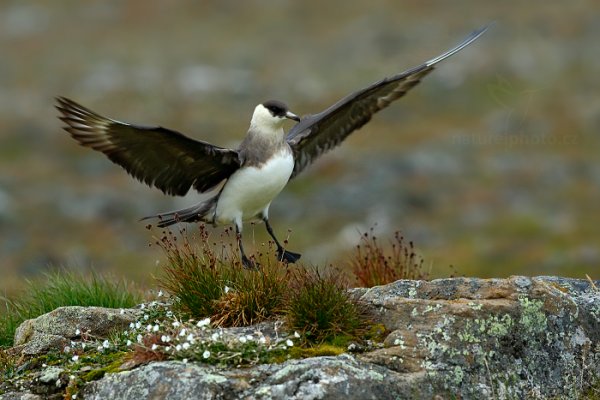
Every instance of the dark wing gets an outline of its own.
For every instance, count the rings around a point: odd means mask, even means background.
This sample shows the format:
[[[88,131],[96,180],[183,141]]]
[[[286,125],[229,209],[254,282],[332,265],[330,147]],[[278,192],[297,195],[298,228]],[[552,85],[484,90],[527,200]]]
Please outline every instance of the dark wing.
[[[304,116],[301,121],[291,129],[286,138],[294,153],[295,159],[295,164],[292,178],[296,175],[321,155],[339,144],[351,133],[366,124],[375,113],[385,108],[392,102],[403,96],[406,92],[419,83],[422,78],[434,69],[434,65],[458,52],[473,42],[486,31],[487,26],[474,32],[457,46],[439,56],[432,59],[419,66],[375,83],[368,87],[347,96],[319,114]]]
[[[185,195],[192,186],[201,193],[213,188],[239,168],[240,164],[237,151],[215,146],[208,143],[191,139],[178,132],[159,127],[150,127],[128,124],[103,117],[67,98],[58,97],[56,107],[62,114],[59,118],[68,125],[63,128],[82,145],[102,152],[112,161],[121,166],[131,175],[150,186],[155,186],[165,193],[175,195]]]

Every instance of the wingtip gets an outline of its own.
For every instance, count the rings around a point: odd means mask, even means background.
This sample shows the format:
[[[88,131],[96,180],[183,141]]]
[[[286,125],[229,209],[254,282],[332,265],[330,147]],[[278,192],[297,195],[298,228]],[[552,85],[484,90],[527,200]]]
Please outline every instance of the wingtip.
[[[475,41],[481,36],[490,28],[496,23],[493,21],[477,29],[472,32],[459,44],[453,48],[438,56],[426,62],[425,64],[427,67],[431,67],[438,63],[455,54],[471,44]]]
[[[56,104],[55,106],[61,106],[63,107],[71,103],[72,101],[65,97],[60,95],[54,97]]]

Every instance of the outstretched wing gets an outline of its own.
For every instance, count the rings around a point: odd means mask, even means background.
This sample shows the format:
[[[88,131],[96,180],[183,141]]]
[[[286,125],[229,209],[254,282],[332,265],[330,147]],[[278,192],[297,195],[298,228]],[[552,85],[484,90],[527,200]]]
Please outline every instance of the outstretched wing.
[[[386,78],[368,87],[347,96],[320,113],[306,116],[290,130],[286,138],[294,153],[295,159],[295,166],[291,177],[294,177],[321,155],[341,143],[347,136],[367,123],[375,113],[385,108],[392,102],[403,96],[406,92],[419,83],[422,78],[434,69],[434,65],[458,52],[473,42],[486,31],[488,27],[483,27],[470,35],[457,46],[442,54],[416,67],[391,77]]]
[[[208,191],[230,176],[240,165],[237,151],[215,146],[208,143],[191,139],[178,132],[160,127],[150,127],[129,124],[106,118],[64,97],[58,97],[56,107],[62,115],[59,118],[66,123],[65,130],[82,145],[102,152],[112,161],[121,166],[134,177],[150,186],[155,186],[165,193],[173,195],[185,195],[192,186],[200,192]]]

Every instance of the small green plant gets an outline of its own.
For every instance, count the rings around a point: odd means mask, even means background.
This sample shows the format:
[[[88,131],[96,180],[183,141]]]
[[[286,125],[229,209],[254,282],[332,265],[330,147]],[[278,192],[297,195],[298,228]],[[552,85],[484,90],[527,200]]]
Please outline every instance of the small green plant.
[[[341,280],[340,275],[333,272],[323,274],[316,269],[298,270],[293,276],[290,292],[286,306],[286,321],[290,330],[301,331],[308,341],[315,343],[332,342],[341,337],[353,338],[364,332],[366,326],[367,316],[360,304],[348,292],[347,287]]]
[[[0,378],[4,379],[8,379],[14,376],[16,372],[17,368],[17,357],[8,353],[6,350],[0,349]]]
[[[46,274],[42,280],[29,281],[22,295],[13,299],[4,299],[3,311],[0,315],[0,346],[12,346],[14,333],[19,324],[28,319],[35,318],[62,306],[96,306],[112,308],[130,308],[141,302],[141,295],[136,290],[132,290],[131,285],[124,281],[113,280],[94,273],[89,277],[73,272],[63,270]]]
[[[201,225],[198,236],[192,235],[191,239],[184,229],[178,236],[167,230],[156,243],[167,255],[167,263],[159,280],[160,285],[174,297],[176,309],[197,318],[210,317],[213,322],[220,326],[243,326],[253,324],[269,318],[280,312],[286,292],[286,265],[279,262],[272,262],[274,250],[267,245],[266,254],[259,254],[260,270],[248,270],[243,267],[236,250],[231,245],[223,241],[219,244],[212,242],[205,227]],[[224,235],[230,235],[232,231],[226,230]]]
[[[394,238],[391,242],[391,248],[386,251],[373,233],[373,228],[368,232],[364,233],[361,237],[361,241],[356,247],[355,253],[349,262],[349,266],[355,277],[359,286],[364,287],[370,287],[387,284],[400,279],[427,279],[428,273],[423,270],[423,260],[416,253],[414,247],[413,242],[406,243],[405,239],[399,232],[395,232]]]

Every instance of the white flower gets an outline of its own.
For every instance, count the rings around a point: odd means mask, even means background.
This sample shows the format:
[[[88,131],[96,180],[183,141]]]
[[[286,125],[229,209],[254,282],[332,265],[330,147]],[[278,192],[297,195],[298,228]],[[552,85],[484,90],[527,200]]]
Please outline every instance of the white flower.
[[[144,320],[148,320],[149,319],[149,315],[148,314],[144,314],[143,317]]]
[[[135,325],[132,321],[129,325],[130,329],[134,329],[135,327]]]
[[[135,323],[135,327],[136,329],[140,329],[141,327],[141,322],[138,321]]]
[[[78,362],[79,357],[78,355],[74,355],[72,358],[72,361],[76,362],[77,360]]]
[[[155,324],[152,329],[154,331],[152,332],[157,332],[159,329],[159,325],[157,324]]]
[[[104,350],[103,346],[101,345],[97,347],[97,349],[99,352],[103,352]]]
[[[126,345],[128,347],[130,347],[132,344],[131,340],[127,340]]]
[[[242,343],[246,343],[247,340],[246,337],[243,336],[239,338],[239,341]]]
[[[151,331],[152,327],[151,323],[150,325],[149,323],[146,327],[146,329],[148,332]]]
[[[81,347],[84,351],[86,347],[86,343],[84,342],[81,343]]]
[[[246,339],[249,341],[252,341],[254,339],[252,335],[248,334],[250,335],[246,335]]]
[[[219,337],[218,333],[216,332],[212,334],[211,338],[213,341],[217,341]]]
[[[43,363],[42,366],[44,368],[48,367],[47,366],[47,364]]]
[[[210,325],[210,318],[206,318],[201,320],[197,323],[198,328],[199,327],[204,327]]]
[[[146,306],[145,303],[143,303],[140,305],[140,309],[145,309]]]
[[[105,340],[102,344],[103,347],[105,348],[109,348],[110,345],[108,340]]]
[[[143,338],[141,334],[138,334],[136,340],[137,338],[137,342],[140,343],[142,342],[142,338]]]
[[[260,336],[259,342],[262,344],[266,343],[266,339],[263,335],[261,338]]]
[[[69,353],[71,351],[71,347],[69,346],[65,346],[63,350],[65,353]]]
[[[120,310],[120,314],[124,314],[125,312],[125,310],[121,308]]]
[[[173,321],[175,322],[172,322],[172,326],[175,327],[179,327],[180,325],[181,324],[177,321]]]
[[[184,342],[182,346],[183,349],[185,350],[189,349],[190,345],[190,343],[186,342]]]
[[[225,286],[224,289],[224,293],[226,294],[232,289],[227,286]]]
[[[162,297],[163,295],[163,291],[161,290],[159,290],[158,295],[157,293],[158,297]]]
[[[157,349],[158,347],[158,345],[157,344],[153,344],[151,347],[151,351],[152,349],[153,351]]]
[[[286,340],[286,344],[288,347],[292,347],[293,345],[293,344],[292,340],[288,339]]]
[[[185,336],[187,331],[186,330],[185,328],[184,328],[180,331],[179,336]]]
[[[189,363],[188,362],[188,359],[186,358],[185,358],[181,361],[185,364]]]
[[[300,334],[296,331],[295,330],[294,335],[296,338],[300,338]]]
[[[176,348],[177,351],[180,351],[182,347],[180,344],[177,344],[175,348]]]
[[[81,331],[78,329],[76,329],[75,334],[76,335],[80,335]]]
[[[208,359],[209,358],[211,353],[209,353],[211,352],[207,350],[203,352],[203,357],[204,359]]]
[[[171,339],[166,335],[162,335],[161,337],[161,341],[163,342],[167,342]]]
[[[76,399],[77,398],[77,394],[73,394],[71,397],[72,399]]]
[[[194,341],[194,336],[191,332],[187,337],[186,340],[193,343]]]

